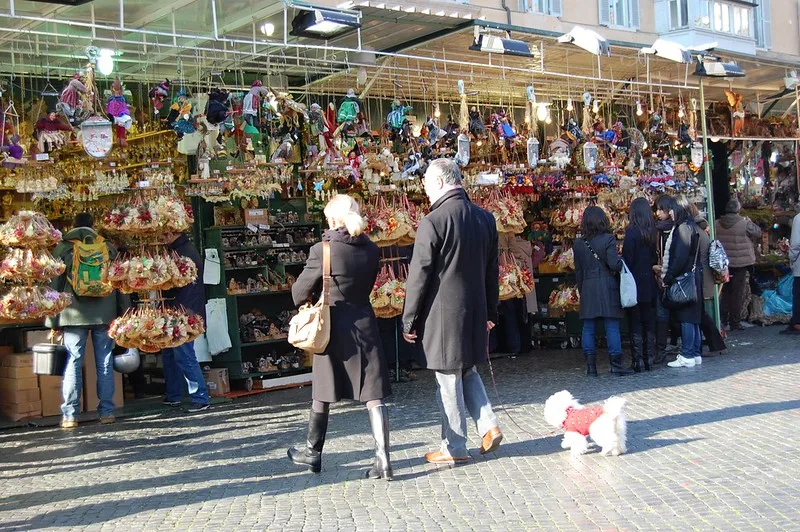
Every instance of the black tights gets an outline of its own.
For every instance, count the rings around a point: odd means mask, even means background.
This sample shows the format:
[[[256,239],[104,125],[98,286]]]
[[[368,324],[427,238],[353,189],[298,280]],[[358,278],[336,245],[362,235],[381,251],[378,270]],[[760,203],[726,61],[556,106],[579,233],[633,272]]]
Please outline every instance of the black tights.
[[[316,400],[313,400],[311,408],[313,412],[323,414],[328,414],[330,409],[330,403]],[[377,400],[371,400],[366,402],[367,409],[371,409],[375,407],[380,406],[384,404],[382,398]]]

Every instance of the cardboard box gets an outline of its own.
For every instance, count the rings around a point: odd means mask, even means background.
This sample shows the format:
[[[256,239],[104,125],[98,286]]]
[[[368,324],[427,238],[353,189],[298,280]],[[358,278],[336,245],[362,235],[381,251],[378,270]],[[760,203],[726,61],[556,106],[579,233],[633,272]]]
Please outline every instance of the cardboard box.
[[[20,378],[16,379],[8,378],[0,378],[0,392],[15,392],[21,390],[25,390],[38,389],[38,381],[35,376],[31,378]]]
[[[5,404],[20,404],[29,403],[40,399],[40,391],[37,385],[36,389],[9,391],[0,391],[0,403]],[[58,377],[59,381],[60,377]]]
[[[62,377],[58,376],[39,376],[40,398],[42,405],[41,409],[43,416],[58,416],[62,415],[61,406],[63,402],[62,381]],[[85,402],[82,393],[80,404],[79,412],[83,410],[83,406]]]
[[[244,216],[245,224],[254,225],[267,225],[270,223],[269,210],[265,208],[260,208],[256,209],[244,209]]]
[[[205,378],[209,393],[212,396],[222,396],[230,392],[230,386],[228,372],[228,368],[213,368],[204,372],[204,378]]]
[[[36,330],[34,331],[27,331],[23,333],[23,339],[26,351],[31,351],[34,345],[41,343],[50,343],[50,330]]]
[[[97,395],[97,373],[94,356],[94,351],[91,338],[87,338],[86,351],[84,355],[83,378],[83,395],[84,399],[82,409],[87,412],[97,410],[99,403],[99,398]],[[115,391],[113,399],[116,408],[121,408],[124,404],[124,399],[122,375],[112,370],[114,377]]]
[[[0,366],[7,367],[26,367],[33,368],[33,353],[9,353],[11,354],[3,355],[0,359]]]
[[[0,412],[3,416],[13,421],[18,421],[24,419],[36,418],[41,417],[42,407],[42,402],[37,400],[32,402],[20,404],[8,405],[0,405]]]
[[[0,357],[1,357],[12,354],[14,350],[12,346],[5,345],[1,345],[3,346],[0,346]]]
[[[10,367],[0,366],[0,378],[15,379],[22,379],[36,377],[37,375],[33,371],[33,367]]]

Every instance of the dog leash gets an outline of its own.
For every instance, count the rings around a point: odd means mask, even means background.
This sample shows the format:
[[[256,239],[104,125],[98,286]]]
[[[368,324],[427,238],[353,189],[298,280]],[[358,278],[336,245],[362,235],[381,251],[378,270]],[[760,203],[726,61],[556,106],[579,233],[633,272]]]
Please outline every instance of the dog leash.
[[[487,334],[486,353],[493,388],[498,402],[498,406],[509,419],[516,428],[534,439],[548,437],[557,434],[558,430],[553,430],[547,433],[543,433],[535,435],[520,426],[507,410],[500,396],[497,386],[490,355],[489,352],[489,340]]]

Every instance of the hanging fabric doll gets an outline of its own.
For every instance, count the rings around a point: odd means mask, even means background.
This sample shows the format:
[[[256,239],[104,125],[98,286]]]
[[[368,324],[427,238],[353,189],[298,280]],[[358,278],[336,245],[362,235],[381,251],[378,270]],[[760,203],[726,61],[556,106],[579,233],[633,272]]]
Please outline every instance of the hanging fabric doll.
[[[731,111],[733,123],[733,136],[736,137],[741,136],[743,132],[745,115],[744,109],[742,101],[743,97],[742,95],[726,89],[725,92]]]
[[[38,151],[41,153],[49,153],[66,145],[67,139],[64,132],[73,132],[72,128],[60,120],[55,110],[50,110],[46,116],[38,120],[34,127],[34,135],[38,142]]]
[[[465,166],[469,164],[470,156],[470,138],[465,129],[458,137],[457,142],[457,152],[455,158],[456,163],[460,166]]]
[[[337,116],[337,123],[340,124],[347,122],[354,122],[360,110],[360,102],[353,89],[352,88],[347,91],[346,96],[340,104]]]
[[[164,100],[168,97],[170,89],[170,79],[166,79],[150,90],[148,94],[153,104],[155,114],[159,113],[163,106]]]
[[[78,124],[76,112],[81,102],[81,94],[87,94],[87,88],[81,80],[81,74],[75,73],[73,77],[67,84],[60,94],[59,101],[56,109],[60,112],[74,125]]]
[[[470,116],[468,111],[467,98],[463,80],[458,80],[457,86],[460,97],[459,118],[459,130],[461,131],[469,129]]]
[[[183,134],[190,134],[195,131],[192,113],[192,104],[190,99],[185,90],[181,88],[178,93],[173,99],[170,111],[167,117],[167,121],[170,126],[177,134],[179,139],[183,138]]]
[[[360,167],[362,162],[362,158],[360,146],[357,143],[348,155],[348,164],[351,169],[351,175],[356,183],[361,180],[361,176]]]
[[[584,135],[577,123],[575,119],[569,118],[566,124],[562,128],[564,135],[573,148],[575,146],[584,139]]]
[[[132,124],[132,119],[130,115],[127,103],[123,93],[123,87],[119,77],[117,76],[111,88],[112,95],[110,96],[106,106],[106,111],[113,119],[115,131],[115,136],[120,147],[127,147],[126,134]]]
[[[309,109],[309,122],[310,134],[313,141],[316,142],[319,150],[322,151],[326,148],[325,133],[327,129],[325,123],[325,119],[320,105],[316,103],[312,103]]]
[[[228,92],[219,88],[215,88],[210,91],[206,118],[209,124],[216,126],[223,122],[224,122],[230,111],[227,105],[228,96]]]
[[[439,127],[435,118],[429,116],[426,121],[425,125],[428,131],[427,138],[431,145],[435,144],[445,137],[448,137],[448,132],[444,130]]]
[[[387,116],[386,121],[390,130],[395,136],[399,136],[405,139],[410,138],[410,130],[409,123],[406,116],[412,109],[412,107],[402,105],[400,101],[396,99],[391,103],[391,109]]]
[[[678,138],[681,145],[689,147],[693,144],[693,140],[689,133],[689,125],[682,121],[679,128]]]
[[[372,133],[368,123],[366,117],[362,111],[358,111],[360,112],[356,115],[355,126],[355,135],[359,137],[371,137]]]
[[[485,137],[486,134],[485,127],[482,116],[474,105],[469,112],[469,130],[470,134],[472,134],[474,138],[479,139]]]
[[[590,135],[592,131],[592,122],[593,124],[590,108],[592,101],[592,95],[588,91],[583,93],[582,98],[583,102],[582,123],[581,128],[585,135]]]
[[[457,139],[461,131],[458,122],[457,124],[452,115],[448,115],[448,122],[444,129],[445,134],[444,138],[447,144],[454,143]]]
[[[24,151],[20,143],[20,135],[11,135],[10,137],[6,138],[4,144],[0,146],[0,150],[3,154],[2,166],[9,169],[13,169],[19,166],[23,165],[27,162],[23,157]]]
[[[252,82],[250,90],[244,98],[242,108],[242,114],[246,122],[251,126],[255,126],[257,122],[258,112],[261,102],[261,98],[268,98],[269,92],[259,79]]]

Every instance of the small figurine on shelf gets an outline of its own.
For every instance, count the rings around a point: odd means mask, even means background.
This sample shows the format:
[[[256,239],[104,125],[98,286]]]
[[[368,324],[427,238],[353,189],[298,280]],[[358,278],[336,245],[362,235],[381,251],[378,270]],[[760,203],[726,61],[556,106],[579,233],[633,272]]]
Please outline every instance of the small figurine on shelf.
[[[73,77],[61,92],[57,106],[58,111],[62,113],[73,125],[77,125],[80,121],[81,114],[78,110],[81,104],[81,95],[87,93],[87,88],[81,80],[81,73],[75,73]]]
[[[6,139],[4,145],[0,146],[0,150],[3,154],[2,166],[9,169],[13,169],[25,164],[27,162],[23,157],[24,151],[20,143],[20,135],[13,135]]]
[[[252,82],[250,90],[243,100],[242,112],[244,120],[246,121],[248,125],[255,127],[257,123],[258,113],[261,103],[261,98],[266,98],[269,96],[269,92],[260,80],[256,80]]]
[[[166,79],[160,83],[149,91],[149,96],[152,102],[155,114],[158,114],[162,108],[165,100],[169,95],[171,83],[169,79]]]
[[[106,111],[113,119],[115,131],[115,136],[120,147],[127,147],[126,135],[132,124],[132,119],[129,111],[127,102],[123,93],[123,87],[119,78],[117,75],[111,88],[112,94],[107,103]]]
[[[67,138],[64,132],[72,132],[73,128],[62,122],[59,118],[55,110],[50,110],[48,114],[37,121],[34,127],[34,135],[38,142],[38,151],[41,153],[48,153],[65,146],[67,142]]]
[[[360,101],[352,88],[348,89],[347,93],[342,102],[340,103],[337,115],[337,123],[341,124],[347,122],[353,122],[355,121],[360,110]]]

